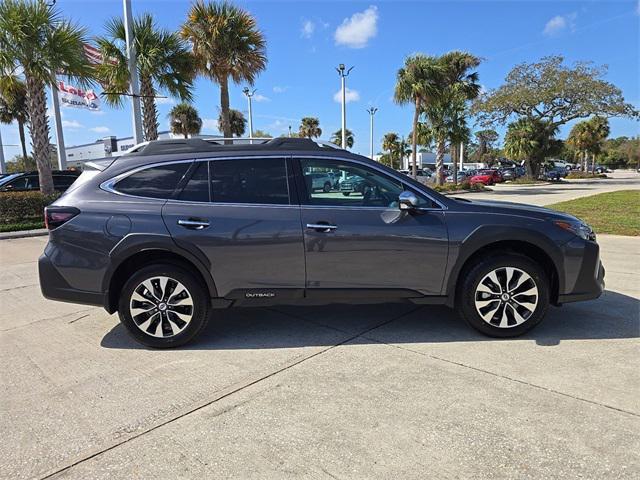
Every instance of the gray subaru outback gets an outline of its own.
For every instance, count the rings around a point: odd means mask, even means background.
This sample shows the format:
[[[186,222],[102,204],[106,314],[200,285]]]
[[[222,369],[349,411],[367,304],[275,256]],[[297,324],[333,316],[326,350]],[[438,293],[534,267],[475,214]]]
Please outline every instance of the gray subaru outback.
[[[403,301],[418,304],[442,304],[456,309],[465,321],[487,336],[506,337],[520,335],[540,323],[549,306],[599,297],[604,288],[604,273],[593,229],[573,216],[541,208],[516,204],[445,197],[406,176],[364,157],[308,139],[281,138],[241,144],[201,139],[169,140],[143,143],[121,157],[90,163],[82,175],[45,213],[50,239],[39,261],[40,284],[45,297],[56,300],[102,306],[110,313],[118,312],[121,322],[136,340],[150,347],[174,347],[192,340],[202,331],[216,308],[313,302],[344,303]],[[316,189],[312,180],[320,174],[330,174],[337,181],[329,188]],[[345,196],[339,184],[359,185]]]

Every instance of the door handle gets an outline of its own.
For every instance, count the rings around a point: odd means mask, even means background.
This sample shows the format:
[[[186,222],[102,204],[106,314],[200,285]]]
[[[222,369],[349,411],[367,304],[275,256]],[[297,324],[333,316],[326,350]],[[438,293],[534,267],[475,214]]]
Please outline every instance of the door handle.
[[[206,220],[186,219],[178,219],[177,224],[185,228],[195,230],[201,230],[209,227],[210,223]]]
[[[335,230],[338,228],[336,225],[332,225],[327,223],[311,223],[306,225],[307,228],[315,230],[319,232],[327,233]]]

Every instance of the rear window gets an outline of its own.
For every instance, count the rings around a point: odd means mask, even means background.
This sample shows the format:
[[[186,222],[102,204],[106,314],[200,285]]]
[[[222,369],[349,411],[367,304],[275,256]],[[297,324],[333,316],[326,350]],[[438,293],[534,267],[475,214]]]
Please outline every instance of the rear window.
[[[213,202],[218,203],[284,204],[289,204],[286,164],[284,159],[265,158],[258,159],[219,160],[210,163],[210,173]]]
[[[200,202],[210,202],[208,167],[208,162],[204,161],[196,163],[196,168],[191,177],[178,197],[178,200]]]
[[[171,196],[190,165],[188,162],[183,162],[148,168],[132,174],[119,181],[114,188],[121,193],[142,197],[157,198],[167,199]]]

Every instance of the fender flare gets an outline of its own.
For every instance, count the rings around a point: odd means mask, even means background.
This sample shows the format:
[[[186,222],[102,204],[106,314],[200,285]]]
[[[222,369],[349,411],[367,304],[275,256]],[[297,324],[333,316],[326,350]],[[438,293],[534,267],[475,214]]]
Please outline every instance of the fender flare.
[[[534,229],[514,226],[492,225],[482,225],[472,232],[460,243],[456,260],[451,269],[446,280],[446,290],[448,298],[448,305],[453,306],[456,293],[456,287],[460,273],[468,260],[481,249],[497,243],[513,241],[526,243],[544,252],[550,259],[557,277],[559,293],[564,291],[565,278],[564,271],[564,259],[561,248],[545,235]]]
[[[171,236],[167,234],[128,234],[119,241],[112,249],[109,253],[111,259],[110,266],[105,274],[102,285],[103,291],[108,291],[113,275],[124,262],[133,256],[144,251],[154,250],[170,252],[184,258],[187,261],[195,266],[205,282],[209,292],[210,297],[217,297],[217,289],[211,273],[211,264],[203,253],[199,255],[179,247]]]

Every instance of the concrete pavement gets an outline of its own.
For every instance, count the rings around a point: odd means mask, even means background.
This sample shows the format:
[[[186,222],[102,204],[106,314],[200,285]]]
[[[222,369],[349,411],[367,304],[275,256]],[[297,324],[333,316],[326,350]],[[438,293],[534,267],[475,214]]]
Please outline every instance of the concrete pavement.
[[[47,240],[42,237],[0,241],[0,359],[5,367],[0,372],[0,436],[0,478],[242,478],[638,478],[640,474],[640,318],[640,238],[601,235],[600,239],[608,291],[598,300],[551,309],[548,318],[529,335],[513,340],[492,340],[475,333],[446,308],[402,305],[292,307],[237,309],[218,312],[200,341],[180,350],[150,351],[133,342],[114,317],[100,309],[46,301],[39,292],[35,262]]]

